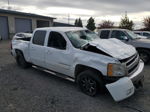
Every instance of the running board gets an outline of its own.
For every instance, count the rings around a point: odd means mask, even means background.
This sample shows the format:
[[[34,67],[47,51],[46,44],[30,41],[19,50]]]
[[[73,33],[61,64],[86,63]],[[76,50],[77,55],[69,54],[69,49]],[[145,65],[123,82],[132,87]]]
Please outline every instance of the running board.
[[[68,80],[72,82],[75,82],[74,78],[68,76],[63,74],[59,73],[49,70],[45,69],[41,67],[35,66],[33,65],[32,67],[39,70],[46,72],[58,77]]]

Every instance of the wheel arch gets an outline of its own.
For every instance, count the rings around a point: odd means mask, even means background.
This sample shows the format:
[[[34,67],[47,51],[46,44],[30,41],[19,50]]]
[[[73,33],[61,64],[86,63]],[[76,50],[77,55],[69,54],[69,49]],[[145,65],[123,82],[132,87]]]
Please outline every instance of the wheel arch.
[[[141,49],[145,50],[148,50],[150,53],[150,48],[138,47],[136,48],[137,52],[139,50],[143,50]]]
[[[19,52],[22,53],[23,57],[24,56],[23,52],[19,49],[15,49],[16,56],[18,52],[19,54]]]
[[[80,64],[77,64],[75,67],[74,75],[75,73],[75,78],[82,72],[86,70],[91,70],[99,73],[100,75],[101,76],[102,76],[102,72],[92,67]]]
[[[17,53],[21,53],[25,59],[27,62],[27,60],[22,50],[18,49],[15,49],[16,56],[17,58]]]

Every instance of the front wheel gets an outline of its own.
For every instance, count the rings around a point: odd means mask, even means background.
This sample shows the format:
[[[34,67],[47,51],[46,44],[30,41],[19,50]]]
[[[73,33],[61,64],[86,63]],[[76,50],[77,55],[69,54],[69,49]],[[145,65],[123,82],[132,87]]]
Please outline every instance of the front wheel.
[[[99,76],[97,75],[101,75],[96,72],[89,70],[87,70],[82,72],[77,76],[77,81],[78,85],[81,90],[81,91],[90,96],[95,96],[98,92],[99,91],[100,91],[103,85],[101,80]]]
[[[145,64],[149,63],[150,59],[150,52],[148,50],[142,49],[140,50],[138,50],[141,60],[142,59]]]

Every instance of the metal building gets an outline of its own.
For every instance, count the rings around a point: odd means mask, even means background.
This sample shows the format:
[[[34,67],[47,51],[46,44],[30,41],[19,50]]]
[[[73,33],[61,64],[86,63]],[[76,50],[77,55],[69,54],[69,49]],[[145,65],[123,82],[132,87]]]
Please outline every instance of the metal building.
[[[45,16],[34,14],[21,12],[9,10],[0,9],[0,35],[4,41],[5,40],[11,38],[15,33],[20,32],[32,32],[35,28],[44,27],[48,27],[53,26],[53,20],[56,18]]]

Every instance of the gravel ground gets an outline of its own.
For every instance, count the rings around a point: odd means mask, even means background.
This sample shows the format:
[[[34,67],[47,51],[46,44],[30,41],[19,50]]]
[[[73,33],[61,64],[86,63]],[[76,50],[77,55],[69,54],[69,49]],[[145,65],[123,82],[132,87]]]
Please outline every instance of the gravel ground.
[[[149,75],[150,69],[150,65],[145,66],[143,73],[145,74],[145,78],[144,87],[136,91],[136,93],[131,97],[125,100],[118,103],[114,102],[111,96],[107,93],[94,97],[90,97],[84,94],[78,89],[74,83],[63,79],[33,68],[26,69],[22,69],[18,67],[14,59],[10,54],[9,48],[10,46],[9,41],[2,41],[0,44],[0,112],[150,112],[150,73]]]

